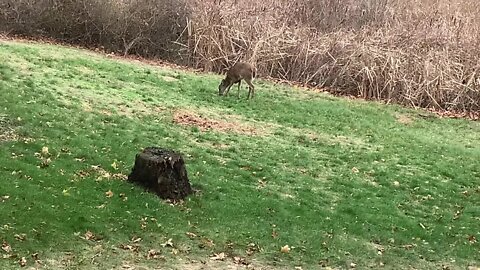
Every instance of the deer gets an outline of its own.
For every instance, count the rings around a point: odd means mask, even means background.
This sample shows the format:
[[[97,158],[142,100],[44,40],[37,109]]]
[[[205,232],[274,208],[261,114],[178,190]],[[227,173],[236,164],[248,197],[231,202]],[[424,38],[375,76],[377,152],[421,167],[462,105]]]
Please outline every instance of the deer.
[[[247,99],[253,98],[254,94],[254,90],[255,88],[252,82],[256,76],[256,68],[252,65],[248,63],[242,62],[237,62],[227,71],[225,79],[222,80],[218,88],[220,97],[221,96],[227,95],[232,85],[236,83],[238,84],[238,93],[237,95],[240,99],[240,91],[241,81],[244,80],[248,84],[249,88]]]

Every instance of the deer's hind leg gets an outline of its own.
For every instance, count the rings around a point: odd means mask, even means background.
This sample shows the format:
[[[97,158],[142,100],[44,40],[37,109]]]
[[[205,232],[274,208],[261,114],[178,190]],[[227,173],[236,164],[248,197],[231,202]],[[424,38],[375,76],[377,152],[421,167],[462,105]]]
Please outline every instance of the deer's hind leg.
[[[238,85],[237,98],[240,98],[240,91],[241,85],[241,81],[242,80],[238,81]]]
[[[254,96],[254,92],[255,94],[254,90],[255,88],[253,84],[251,79],[247,80],[245,80],[246,82],[249,86],[249,92],[247,98],[247,99],[255,97]]]

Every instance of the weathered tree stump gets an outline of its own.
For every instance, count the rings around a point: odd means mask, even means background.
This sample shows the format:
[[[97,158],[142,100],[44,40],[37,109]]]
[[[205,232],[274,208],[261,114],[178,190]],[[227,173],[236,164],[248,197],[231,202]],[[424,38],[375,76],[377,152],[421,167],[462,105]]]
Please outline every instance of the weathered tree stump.
[[[156,147],[148,147],[138,154],[136,156],[135,164],[130,175],[128,177],[129,181],[138,183],[154,192],[163,199],[179,200],[183,199],[188,195],[193,193],[192,189],[190,185],[184,161],[181,155],[173,151]]]

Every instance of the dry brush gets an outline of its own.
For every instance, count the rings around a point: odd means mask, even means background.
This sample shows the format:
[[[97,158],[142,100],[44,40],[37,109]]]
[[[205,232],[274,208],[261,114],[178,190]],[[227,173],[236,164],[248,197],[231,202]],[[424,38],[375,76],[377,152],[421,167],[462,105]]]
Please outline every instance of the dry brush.
[[[105,50],[148,57],[158,57],[207,71],[223,72],[237,60],[250,61],[257,66],[259,75],[303,83],[311,86],[327,88],[336,93],[414,106],[444,110],[480,113],[479,45],[480,41],[480,7],[475,0],[282,0],[168,0],[164,1],[146,0],[82,0],[78,1],[40,0],[7,0],[0,3],[0,30],[7,33],[51,37],[72,43],[98,47],[103,46]]]

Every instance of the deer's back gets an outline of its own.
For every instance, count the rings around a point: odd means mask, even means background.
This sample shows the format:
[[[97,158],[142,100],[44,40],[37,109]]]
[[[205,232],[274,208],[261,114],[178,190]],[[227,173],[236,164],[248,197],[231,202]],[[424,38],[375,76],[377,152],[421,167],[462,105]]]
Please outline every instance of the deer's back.
[[[255,73],[255,68],[251,64],[243,62],[237,62],[227,73],[227,77],[234,81],[238,81],[242,79],[247,79],[249,80],[253,78]]]

